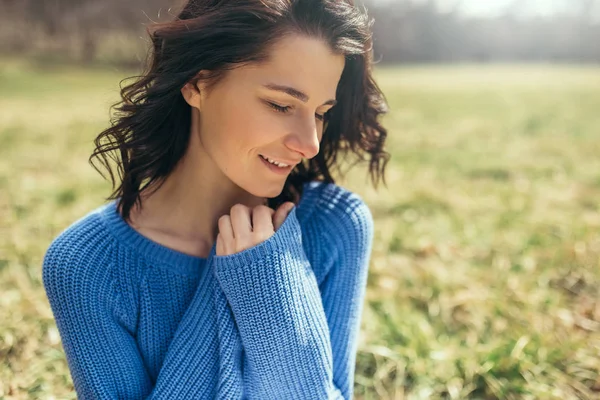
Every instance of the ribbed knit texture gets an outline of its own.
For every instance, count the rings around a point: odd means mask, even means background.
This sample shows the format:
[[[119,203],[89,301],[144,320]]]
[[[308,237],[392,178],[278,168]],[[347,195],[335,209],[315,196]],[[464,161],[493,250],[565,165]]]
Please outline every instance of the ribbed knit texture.
[[[79,399],[352,399],[356,355],[373,235],[372,213],[359,196],[337,185],[313,181],[305,184],[302,198],[273,236],[253,247],[232,255],[216,256],[214,245],[208,258],[195,257],[166,247],[143,236],[124,221],[117,210],[115,200],[97,208],[73,223],[53,239],[44,257],[42,271],[43,284],[59,331],[74,385]]]

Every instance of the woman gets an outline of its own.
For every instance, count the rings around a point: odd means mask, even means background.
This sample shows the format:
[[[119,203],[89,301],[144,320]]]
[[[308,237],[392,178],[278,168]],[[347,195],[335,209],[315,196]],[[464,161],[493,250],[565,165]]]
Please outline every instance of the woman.
[[[152,39],[151,63],[139,80],[122,89],[118,117],[98,136],[93,157],[101,156],[110,172],[105,153],[117,150],[120,184],[107,203],[76,221],[53,240],[44,257],[43,282],[59,330],[76,392],[81,399],[208,399],[212,398],[291,399],[352,399],[357,343],[373,235],[373,216],[359,196],[335,184],[330,174],[339,154],[370,155],[370,171],[376,185],[390,156],[383,149],[386,131],[377,120],[386,110],[385,98],[371,77],[371,39],[369,19],[348,0],[191,0],[173,22],[154,25],[149,32]]]

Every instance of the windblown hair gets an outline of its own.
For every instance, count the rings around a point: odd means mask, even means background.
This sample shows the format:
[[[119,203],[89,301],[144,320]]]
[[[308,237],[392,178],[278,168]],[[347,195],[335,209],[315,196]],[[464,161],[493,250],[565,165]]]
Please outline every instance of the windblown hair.
[[[384,170],[390,156],[383,148],[388,131],[379,123],[379,116],[389,111],[385,98],[372,76],[372,20],[354,5],[353,0],[189,0],[174,21],[153,24],[146,28],[152,42],[143,75],[123,79],[137,78],[135,82],[120,88],[121,100],[110,107],[117,111],[111,118],[111,126],[100,133],[94,141],[96,147],[89,160],[94,168],[93,157],[99,157],[110,174],[114,191],[107,200],[120,198],[123,218],[128,219],[132,207],[137,201],[141,205],[141,192],[147,187],[159,187],[184,155],[190,139],[191,111],[180,90],[188,82],[195,83],[204,78],[208,88],[217,83],[226,71],[237,66],[267,61],[269,47],[284,35],[297,34],[322,39],[335,53],[344,55],[346,62],[336,92],[337,103],[325,115],[324,133],[316,156],[297,165],[288,177],[280,195],[269,200],[269,206],[275,208],[286,201],[299,201],[304,183],[313,180],[334,183],[330,169],[335,167],[340,173],[339,152],[345,157],[350,151],[362,161],[369,155],[369,172],[375,187],[381,178],[385,184]],[[121,181],[117,189],[114,175],[105,154],[114,150],[120,155],[120,162],[114,155]],[[210,75],[200,78],[199,70],[208,70]]]

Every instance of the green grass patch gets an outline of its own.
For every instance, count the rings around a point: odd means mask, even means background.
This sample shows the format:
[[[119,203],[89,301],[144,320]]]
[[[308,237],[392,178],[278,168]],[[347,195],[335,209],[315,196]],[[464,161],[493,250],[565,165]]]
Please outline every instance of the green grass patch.
[[[593,399],[600,391],[600,68],[540,65],[378,67],[376,76],[390,103],[391,111],[385,118],[392,157],[387,175],[388,188],[381,186],[378,191],[366,185],[366,168],[357,168],[339,183],[359,193],[373,209],[376,229],[356,370],[355,397],[361,399]],[[5,361],[0,368],[0,399],[76,398],[60,341],[41,283],[41,259],[51,239],[83,214],[102,203],[111,186],[87,163],[94,136],[108,125],[108,106],[118,99],[119,80],[135,73],[126,70],[64,66],[48,69],[15,58],[0,62],[0,228],[3,239],[0,243],[0,354]]]

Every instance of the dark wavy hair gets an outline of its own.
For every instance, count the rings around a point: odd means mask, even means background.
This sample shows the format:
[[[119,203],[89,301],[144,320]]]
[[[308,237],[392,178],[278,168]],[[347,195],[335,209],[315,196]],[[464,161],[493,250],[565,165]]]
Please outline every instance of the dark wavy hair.
[[[95,169],[93,158],[98,156],[110,174],[114,191],[106,200],[120,199],[122,217],[128,220],[131,207],[141,200],[141,191],[148,187],[159,187],[184,155],[190,138],[191,108],[185,101],[180,90],[187,82],[198,83],[200,70],[207,70],[211,74],[204,78],[208,88],[217,83],[225,71],[239,66],[267,61],[269,47],[284,35],[294,33],[324,40],[335,53],[344,55],[346,62],[336,92],[337,104],[327,112],[319,153],[311,159],[301,161],[289,175],[279,196],[269,199],[269,207],[276,208],[285,201],[299,201],[304,182],[314,180],[335,183],[329,170],[334,167],[341,172],[337,162],[340,151],[344,157],[350,152],[358,156],[358,161],[365,161],[365,154],[369,155],[369,173],[376,187],[381,177],[385,186],[385,167],[391,156],[383,149],[387,131],[377,119],[389,110],[385,98],[372,76],[372,20],[350,0],[189,0],[173,21],[149,25],[146,29],[152,41],[143,74],[123,79],[120,83],[121,100],[110,107],[116,110],[110,120],[111,126],[100,133],[94,141],[96,147],[89,160]],[[115,190],[115,178],[105,154],[114,150],[120,155],[120,161],[114,155],[121,183]],[[126,79],[136,79],[132,84],[121,86]]]

